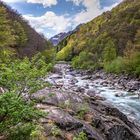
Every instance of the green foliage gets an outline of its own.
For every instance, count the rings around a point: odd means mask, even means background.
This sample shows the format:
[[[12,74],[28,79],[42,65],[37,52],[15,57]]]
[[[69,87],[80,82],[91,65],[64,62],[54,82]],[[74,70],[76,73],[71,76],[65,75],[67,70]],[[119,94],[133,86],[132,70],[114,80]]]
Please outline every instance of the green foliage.
[[[131,74],[131,73],[136,75],[140,75],[140,53],[138,52],[131,54],[129,58],[127,57],[124,58],[125,64],[125,68],[126,72]]]
[[[119,57],[117,58],[111,62],[108,62],[104,64],[104,67],[105,71],[110,72],[117,73],[118,74],[124,71],[125,67],[124,66],[124,59],[121,57]]]
[[[0,7],[0,48],[1,50],[4,49],[10,45],[11,45],[11,46],[15,44],[15,35],[14,37],[13,32],[9,24],[10,23],[8,19],[7,20],[7,16],[6,9],[4,7]]]
[[[30,99],[30,102],[25,102],[22,98],[23,93],[29,94],[28,95],[28,101],[29,99],[31,94],[44,87],[48,85],[43,80],[43,78],[52,67],[53,66],[51,63],[49,64],[46,63],[46,58],[40,54],[35,55],[32,59],[26,58],[22,60],[18,59],[12,59],[12,61],[9,57],[5,57],[5,61],[0,60],[0,87],[3,87],[7,89],[7,93],[0,95],[0,135],[4,135],[4,137],[7,137],[12,140],[14,139],[19,140],[25,139],[26,140],[30,140],[36,133],[37,135],[39,130],[36,130],[37,121],[39,118],[47,115],[37,110],[34,106],[35,106]]]
[[[70,43],[67,48],[63,48],[62,50],[58,52],[56,56],[56,60],[60,60],[58,61],[64,60],[68,61],[71,60],[72,56],[72,48]]]
[[[20,22],[16,21],[14,21],[13,27],[15,30],[14,29],[14,33],[16,40],[16,44],[19,46],[24,46],[27,41],[27,36],[25,31],[23,27]]]
[[[110,62],[116,58],[116,51],[114,43],[112,41],[108,41],[106,45],[105,43],[105,47],[103,51],[103,59],[104,63],[109,62]]]
[[[54,137],[59,136],[61,135],[61,131],[57,126],[53,126],[51,130],[51,132]]]
[[[76,137],[73,138],[73,140],[88,140],[88,139],[85,133],[84,132],[80,132],[80,134]]]
[[[20,14],[19,14],[14,10],[13,10],[8,6],[1,1],[0,2],[0,48],[1,52],[0,53],[2,53],[2,51],[9,50],[9,49],[14,51],[18,57],[22,58],[26,56],[31,57],[39,52],[41,52],[48,48],[52,47],[51,43],[42,35],[41,35],[34,30],[28,23],[25,19],[24,20]]]
[[[104,65],[104,69],[108,72],[111,72],[119,74],[120,73],[125,73],[123,72],[130,74],[131,74],[139,76],[140,74],[140,53],[137,53],[135,52],[131,54],[131,55],[123,57],[118,57],[118,58],[114,60],[109,63],[105,63]]]
[[[78,118],[83,119],[84,119],[84,117],[89,111],[89,106],[86,104],[80,104],[78,107],[78,111],[77,109],[78,116],[77,114]]]
[[[55,49],[51,48],[47,49],[46,50],[42,52],[43,57],[44,56],[47,63],[51,63],[51,62],[55,61],[55,56],[56,54]]]
[[[94,69],[95,65],[95,64],[93,60],[93,54],[91,53],[85,52],[81,52],[79,55],[79,56],[74,57],[72,61],[72,65],[74,68],[85,69]]]
[[[27,58],[23,59],[25,60],[21,60],[15,59],[17,60],[12,61],[9,63],[1,63],[0,66],[0,85],[1,85],[6,88],[10,91],[16,92],[16,93],[20,94],[26,92],[32,93],[36,91],[45,86],[47,84],[40,79],[47,74],[48,70],[50,70],[52,67],[51,63],[50,65],[46,64],[45,59],[46,58],[40,55],[42,54],[38,54],[30,60]]]
[[[35,132],[37,121],[34,120],[36,120],[46,115],[40,111],[38,111],[35,107],[34,108],[32,103],[28,103],[23,100],[22,98],[17,96],[17,94],[12,93],[8,92],[1,95],[0,96],[0,135],[2,135],[6,136],[7,139],[12,140],[14,139],[21,140],[23,139],[28,140],[31,138],[31,135],[30,135],[34,130]]]
[[[140,53],[140,20],[139,22],[140,14],[140,0],[131,0],[129,1],[124,1],[119,5],[111,11],[105,12],[101,15],[97,17],[90,22],[81,26],[79,30],[62,41],[57,47],[57,52],[58,50],[57,56],[58,60],[72,60],[72,64],[74,68],[92,69],[104,67],[106,71],[118,73],[123,72],[131,74],[135,74],[139,75],[139,66],[137,60],[139,56],[133,56],[136,52]],[[89,57],[91,53],[93,56]],[[130,60],[130,56],[133,58]]]

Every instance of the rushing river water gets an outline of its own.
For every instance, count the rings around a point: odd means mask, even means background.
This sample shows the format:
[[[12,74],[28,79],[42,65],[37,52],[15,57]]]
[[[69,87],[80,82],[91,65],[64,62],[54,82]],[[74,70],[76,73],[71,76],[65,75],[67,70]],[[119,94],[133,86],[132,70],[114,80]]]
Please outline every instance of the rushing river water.
[[[137,94],[132,93],[122,90],[114,88],[116,87],[107,86],[109,85],[104,86],[101,84],[103,80],[101,79],[96,79],[94,80],[87,77],[91,77],[93,75],[87,75],[78,71],[74,70],[72,70],[70,66],[67,64],[58,64],[55,66],[57,70],[56,72],[51,74],[46,80],[53,84],[54,85],[60,85],[63,90],[78,91],[78,90],[81,91],[81,94],[85,94],[88,96],[89,91],[93,92],[94,95],[95,93],[102,97],[103,97],[107,100],[103,101],[111,104],[115,107],[116,107],[122,112],[127,115],[130,119],[134,120],[140,124],[140,99],[139,99]],[[115,96],[117,95],[122,95],[120,96]]]

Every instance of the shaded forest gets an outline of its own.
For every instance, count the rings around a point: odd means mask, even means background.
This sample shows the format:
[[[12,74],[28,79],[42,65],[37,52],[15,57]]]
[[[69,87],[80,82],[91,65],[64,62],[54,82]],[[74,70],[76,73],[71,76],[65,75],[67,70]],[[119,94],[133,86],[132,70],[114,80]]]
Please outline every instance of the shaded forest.
[[[28,23],[22,16],[8,6],[2,2],[0,2],[0,33],[1,39],[0,37],[1,46],[0,44],[1,49],[6,49],[10,51],[11,54],[11,51],[15,51],[18,56],[18,57],[22,58],[22,57],[26,56],[30,57],[39,52],[51,47],[51,43],[42,35],[36,32]]]

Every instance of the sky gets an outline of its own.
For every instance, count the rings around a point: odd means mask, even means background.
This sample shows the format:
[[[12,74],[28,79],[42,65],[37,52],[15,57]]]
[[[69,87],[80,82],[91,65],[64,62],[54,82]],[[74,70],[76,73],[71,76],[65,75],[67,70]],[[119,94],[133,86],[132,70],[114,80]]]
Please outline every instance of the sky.
[[[121,2],[123,0],[2,0],[12,7],[14,9],[18,11],[29,23],[33,28],[35,28],[37,32],[42,33],[48,38],[49,38],[61,32],[66,32],[72,30],[78,25],[82,23],[86,23],[90,21],[99,15],[108,10],[110,10]]]

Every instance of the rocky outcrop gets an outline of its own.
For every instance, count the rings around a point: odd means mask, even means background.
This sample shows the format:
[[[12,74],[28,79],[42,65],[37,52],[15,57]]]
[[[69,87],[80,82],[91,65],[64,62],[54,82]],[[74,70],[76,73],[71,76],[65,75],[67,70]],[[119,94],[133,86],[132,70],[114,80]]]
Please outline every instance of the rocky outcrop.
[[[130,75],[120,75],[112,74],[104,72],[101,70],[99,71],[91,72],[92,74],[91,80],[97,80],[98,83],[100,78],[101,79],[100,84],[106,86],[112,86],[116,88],[116,89],[120,89],[125,90],[130,92],[139,91],[140,93],[140,79],[135,77],[133,77]]]
[[[49,113],[47,117],[44,119],[40,120],[43,125],[47,126],[49,122],[52,122],[59,127],[64,134],[68,132],[75,135],[82,131],[86,134],[89,140],[133,140],[131,139],[139,140],[140,138],[140,128],[137,126],[132,122],[128,120],[126,116],[117,109],[101,102],[103,101],[99,99],[96,96],[92,97],[83,96],[81,97],[80,93],[77,92],[77,94],[59,90],[54,88],[50,89],[47,88],[39,91],[32,96],[32,98],[39,102],[38,103],[37,107],[43,110],[44,111]],[[83,115],[82,119],[78,117],[78,113],[86,106],[88,108]],[[86,119],[87,114],[91,116],[91,120]],[[46,127],[44,131],[47,131],[48,127]],[[62,139],[66,139],[65,134]],[[80,105],[84,104],[84,106]],[[80,109],[78,108],[81,107]]]

